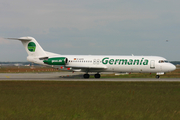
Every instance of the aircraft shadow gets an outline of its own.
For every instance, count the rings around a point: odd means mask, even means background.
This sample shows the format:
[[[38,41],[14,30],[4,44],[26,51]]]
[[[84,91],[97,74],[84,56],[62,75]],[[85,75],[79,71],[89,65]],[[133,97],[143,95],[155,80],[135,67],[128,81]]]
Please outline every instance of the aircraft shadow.
[[[76,79],[84,79],[83,76],[84,75],[69,75],[65,76],[59,76],[59,78],[66,79],[73,79],[71,78]]]

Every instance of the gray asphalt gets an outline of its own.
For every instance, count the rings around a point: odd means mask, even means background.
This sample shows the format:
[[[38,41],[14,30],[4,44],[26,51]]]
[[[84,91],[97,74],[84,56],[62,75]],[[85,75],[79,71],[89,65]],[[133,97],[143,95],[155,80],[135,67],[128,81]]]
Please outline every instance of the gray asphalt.
[[[0,81],[125,81],[132,82],[141,81],[145,82],[154,81],[158,81],[175,82],[180,82],[180,78],[173,78],[165,79],[159,78],[161,79],[151,78],[106,78],[94,79],[96,78],[84,79],[82,73],[78,73],[62,72],[56,72],[52,73],[0,73]]]

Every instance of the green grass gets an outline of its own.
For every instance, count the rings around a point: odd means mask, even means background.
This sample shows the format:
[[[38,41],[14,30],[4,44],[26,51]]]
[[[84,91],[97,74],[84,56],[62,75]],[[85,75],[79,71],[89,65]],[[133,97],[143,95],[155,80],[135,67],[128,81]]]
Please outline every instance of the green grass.
[[[156,74],[154,73],[151,74],[147,73],[133,73],[129,74],[121,75],[107,74],[103,74],[102,73],[101,78],[155,78],[156,76]],[[160,78],[180,78],[180,74],[178,74],[166,73],[168,74],[160,75]],[[93,76],[92,77],[93,79]]]
[[[129,74],[121,75],[107,74],[103,74],[102,73],[101,78],[155,78],[156,77],[156,73],[151,73],[153,74],[147,73],[133,73]],[[160,75],[160,78],[180,78],[180,69],[176,69],[175,71],[170,72],[163,74],[165,75]]]
[[[9,119],[14,120],[26,119],[41,120],[51,119],[54,120],[93,120],[128,119],[137,119],[148,120],[156,119],[161,120],[168,119],[175,120],[180,119],[180,82],[72,82],[50,81],[0,81],[0,119],[3,120]]]

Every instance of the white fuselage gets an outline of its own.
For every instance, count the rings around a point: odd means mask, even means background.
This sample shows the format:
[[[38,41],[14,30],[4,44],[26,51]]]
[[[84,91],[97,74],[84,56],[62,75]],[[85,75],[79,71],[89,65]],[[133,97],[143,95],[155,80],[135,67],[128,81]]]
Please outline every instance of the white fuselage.
[[[154,73],[169,72],[175,70],[176,68],[174,65],[166,61],[166,59],[162,57],[154,56],[113,56],[109,55],[105,56],[99,55],[58,55],[54,56],[49,56],[49,58],[64,57],[65,57],[68,59],[68,63],[62,67],[65,68],[70,68],[69,70],[75,71],[77,70],[87,72],[127,72],[134,73],[132,72],[145,73]],[[42,61],[37,58],[37,60],[28,60],[39,64],[44,64]],[[61,67],[56,65],[52,67],[60,68]]]

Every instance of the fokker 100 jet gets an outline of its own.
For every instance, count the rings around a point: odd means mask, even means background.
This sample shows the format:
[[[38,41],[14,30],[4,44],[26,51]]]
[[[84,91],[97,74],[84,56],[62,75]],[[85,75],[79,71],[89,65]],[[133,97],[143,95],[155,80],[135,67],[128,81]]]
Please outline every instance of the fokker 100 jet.
[[[75,72],[84,72],[86,73],[82,76],[85,78],[89,78],[90,77],[89,72],[93,72],[97,74],[94,75],[95,78],[99,78],[101,77],[100,73],[103,72],[127,73],[156,73],[156,78],[158,78],[166,72],[169,72],[175,70],[176,68],[173,64],[169,63],[165,58],[157,56],[125,56],[97,55],[63,55],[44,51],[37,41],[32,37],[21,37],[19,38],[9,38],[7,39],[19,40],[21,41],[25,48],[28,55],[27,60],[34,63],[44,65],[50,65],[56,68],[60,69],[69,70]]]

